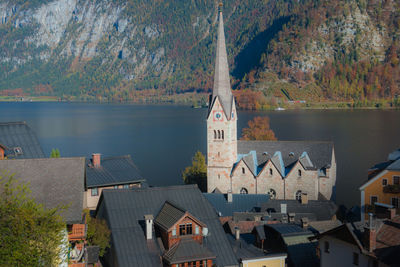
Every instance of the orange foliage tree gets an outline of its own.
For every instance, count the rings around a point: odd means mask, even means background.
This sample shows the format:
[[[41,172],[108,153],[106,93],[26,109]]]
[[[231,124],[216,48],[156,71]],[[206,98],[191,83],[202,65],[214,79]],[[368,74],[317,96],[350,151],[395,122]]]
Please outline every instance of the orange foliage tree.
[[[248,122],[248,128],[244,128],[242,131],[242,135],[241,140],[271,140],[276,141],[277,139],[275,136],[274,132],[270,128],[269,122],[269,118],[267,117],[263,117],[257,116]]]

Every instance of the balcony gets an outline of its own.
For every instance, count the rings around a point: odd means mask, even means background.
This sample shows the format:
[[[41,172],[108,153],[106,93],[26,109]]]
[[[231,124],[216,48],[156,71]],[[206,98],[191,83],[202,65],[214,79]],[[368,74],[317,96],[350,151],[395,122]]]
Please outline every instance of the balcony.
[[[400,185],[396,185],[398,184],[394,185],[387,185],[383,187],[383,191],[384,193],[399,194],[400,192]]]
[[[73,241],[84,240],[86,237],[86,224],[73,224],[72,226],[68,227],[68,239],[69,241]]]
[[[69,262],[68,267],[86,267],[86,263],[70,263]]]

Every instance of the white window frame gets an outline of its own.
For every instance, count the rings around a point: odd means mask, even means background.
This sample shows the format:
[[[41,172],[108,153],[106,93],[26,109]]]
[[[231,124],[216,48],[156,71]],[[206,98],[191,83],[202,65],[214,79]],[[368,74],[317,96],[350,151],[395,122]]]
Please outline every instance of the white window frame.
[[[91,189],[91,196],[98,196],[99,194],[99,189],[96,187],[92,188]]]

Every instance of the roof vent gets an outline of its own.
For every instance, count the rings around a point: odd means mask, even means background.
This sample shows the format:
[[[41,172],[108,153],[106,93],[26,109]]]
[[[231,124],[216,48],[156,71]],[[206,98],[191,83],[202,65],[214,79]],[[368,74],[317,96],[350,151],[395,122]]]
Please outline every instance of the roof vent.
[[[13,149],[15,154],[18,155],[22,155],[23,154],[22,149],[21,147],[14,147],[14,149]]]

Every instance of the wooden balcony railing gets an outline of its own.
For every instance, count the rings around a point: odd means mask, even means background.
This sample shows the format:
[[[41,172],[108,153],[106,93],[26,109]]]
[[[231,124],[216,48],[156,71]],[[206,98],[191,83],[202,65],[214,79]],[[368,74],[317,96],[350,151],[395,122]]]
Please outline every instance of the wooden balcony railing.
[[[387,185],[383,187],[383,192],[385,193],[389,193],[396,194],[400,193],[400,185],[396,185],[398,184],[394,185]]]
[[[86,263],[70,263],[69,262],[68,267],[85,267],[86,265]]]
[[[84,224],[73,224],[71,228],[69,229],[68,234],[68,240],[71,241],[84,240],[86,237],[86,225]]]

